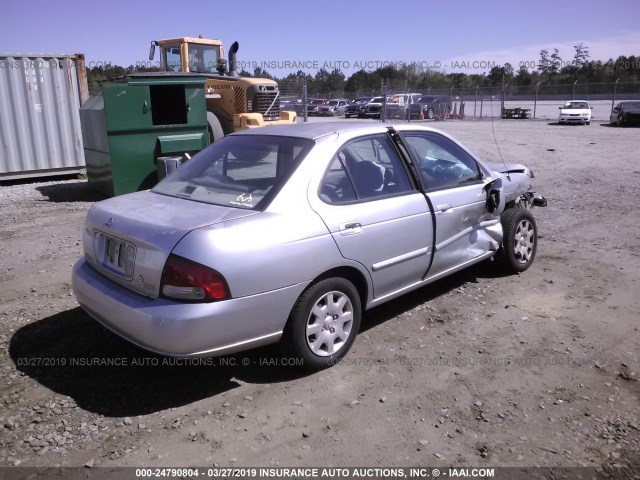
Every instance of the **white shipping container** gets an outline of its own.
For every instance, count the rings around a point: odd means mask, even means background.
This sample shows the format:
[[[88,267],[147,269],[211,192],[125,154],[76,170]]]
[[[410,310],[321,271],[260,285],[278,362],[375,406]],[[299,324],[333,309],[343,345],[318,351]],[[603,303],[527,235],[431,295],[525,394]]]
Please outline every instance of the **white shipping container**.
[[[0,180],[65,174],[84,171],[85,165],[79,110],[81,104],[80,95],[86,96],[86,78],[83,55],[0,54]]]

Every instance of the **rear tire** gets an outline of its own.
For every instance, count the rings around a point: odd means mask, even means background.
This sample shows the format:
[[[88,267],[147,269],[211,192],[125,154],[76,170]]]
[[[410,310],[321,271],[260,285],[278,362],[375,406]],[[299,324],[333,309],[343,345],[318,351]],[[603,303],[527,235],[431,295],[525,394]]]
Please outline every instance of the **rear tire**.
[[[289,318],[283,339],[285,348],[295,357],[302,359],[304,370],[320,370],[334,365],[347,354],[353,343],[360,327],[361,315],[360,297],[356,288],[351,282],[343,278],[336,277],[322,280],[313,284],[302,293],[294,305]]]
[[[523,272],[529,268],[534,261],[537,249],[537,225],[534,216],[529,210],[520,208],[511,208],[502,213],[501,220],[503,228],[503,238],[502,255],[499,257],[503,265],[508,271],[516,273]]]

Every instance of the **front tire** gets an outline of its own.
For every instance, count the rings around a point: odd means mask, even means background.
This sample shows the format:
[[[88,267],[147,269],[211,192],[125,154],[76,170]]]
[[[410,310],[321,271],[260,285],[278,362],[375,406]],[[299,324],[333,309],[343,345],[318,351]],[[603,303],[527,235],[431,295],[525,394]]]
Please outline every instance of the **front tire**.
[[[500,258],[504,267],[509,271],[516,273],[523,272],[529,268],[534,261],[537,249],[537,225],[534,216],[529,210],[520,208],[512,208],[505,211],[501,217],[501,221],[503,228],[503,254]]]
[[[294,356],[301,359],[306,370],[319,370],[332,366],[345,356],[351,347],[359,330],[361,318],[361,306],[360,297],[356,288],[351,282],[343,278],[336,277],[322,280],[312,285],[302,293],[296,302],[290,315],[284,337],[285,347],[289,349]]]
[[[224,137],[224,133],[223,129],[219,120],[213,112],[207,112],[207,116],[209,139],[210,144],[214,143],[218,141]]]

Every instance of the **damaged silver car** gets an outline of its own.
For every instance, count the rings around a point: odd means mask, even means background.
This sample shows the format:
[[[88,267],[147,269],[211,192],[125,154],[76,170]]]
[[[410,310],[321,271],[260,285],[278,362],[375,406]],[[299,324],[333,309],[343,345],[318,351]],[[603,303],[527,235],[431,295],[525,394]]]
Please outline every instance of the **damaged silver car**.
[[[523,165],[497,165],[483,162],[446,134],[427,127],[408,125],[388,126],[357,122],[304,124],[247,130],[227,136],[202,151],[150,190],[105,200],[90,207],[83,233],[84,256],[73,267],[73,289],[80,305],[101,324],[143,348],[166,355],[183,357],[221,355],[279,341],[310,369],[328,368],[348,352],[360,328],[363,312],[462,269],[495,256],[509,270],[520,273],[530,267],[537,253],[537,226],[530,209],[547,203],[532,192],[533,173]]]

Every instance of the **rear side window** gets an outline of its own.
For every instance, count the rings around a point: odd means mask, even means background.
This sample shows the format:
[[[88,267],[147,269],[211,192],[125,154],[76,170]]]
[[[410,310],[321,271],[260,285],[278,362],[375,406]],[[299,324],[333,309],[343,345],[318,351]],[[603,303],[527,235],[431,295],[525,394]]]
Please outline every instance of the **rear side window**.
[[[153,192],[217,205],[251,209],[261,209],[265,206],[285,182],[314,144],[312,140],[291,137],[260,135],[239,135],[226,137],[200,152],[153,188]]]
[[[338,151],[324,177],[319,191],[321,199],[327,203],[337,204],[370,199],[412,191],[412,186],[401,160],[394,149],[386,134],[370,136],[349,142]]]

